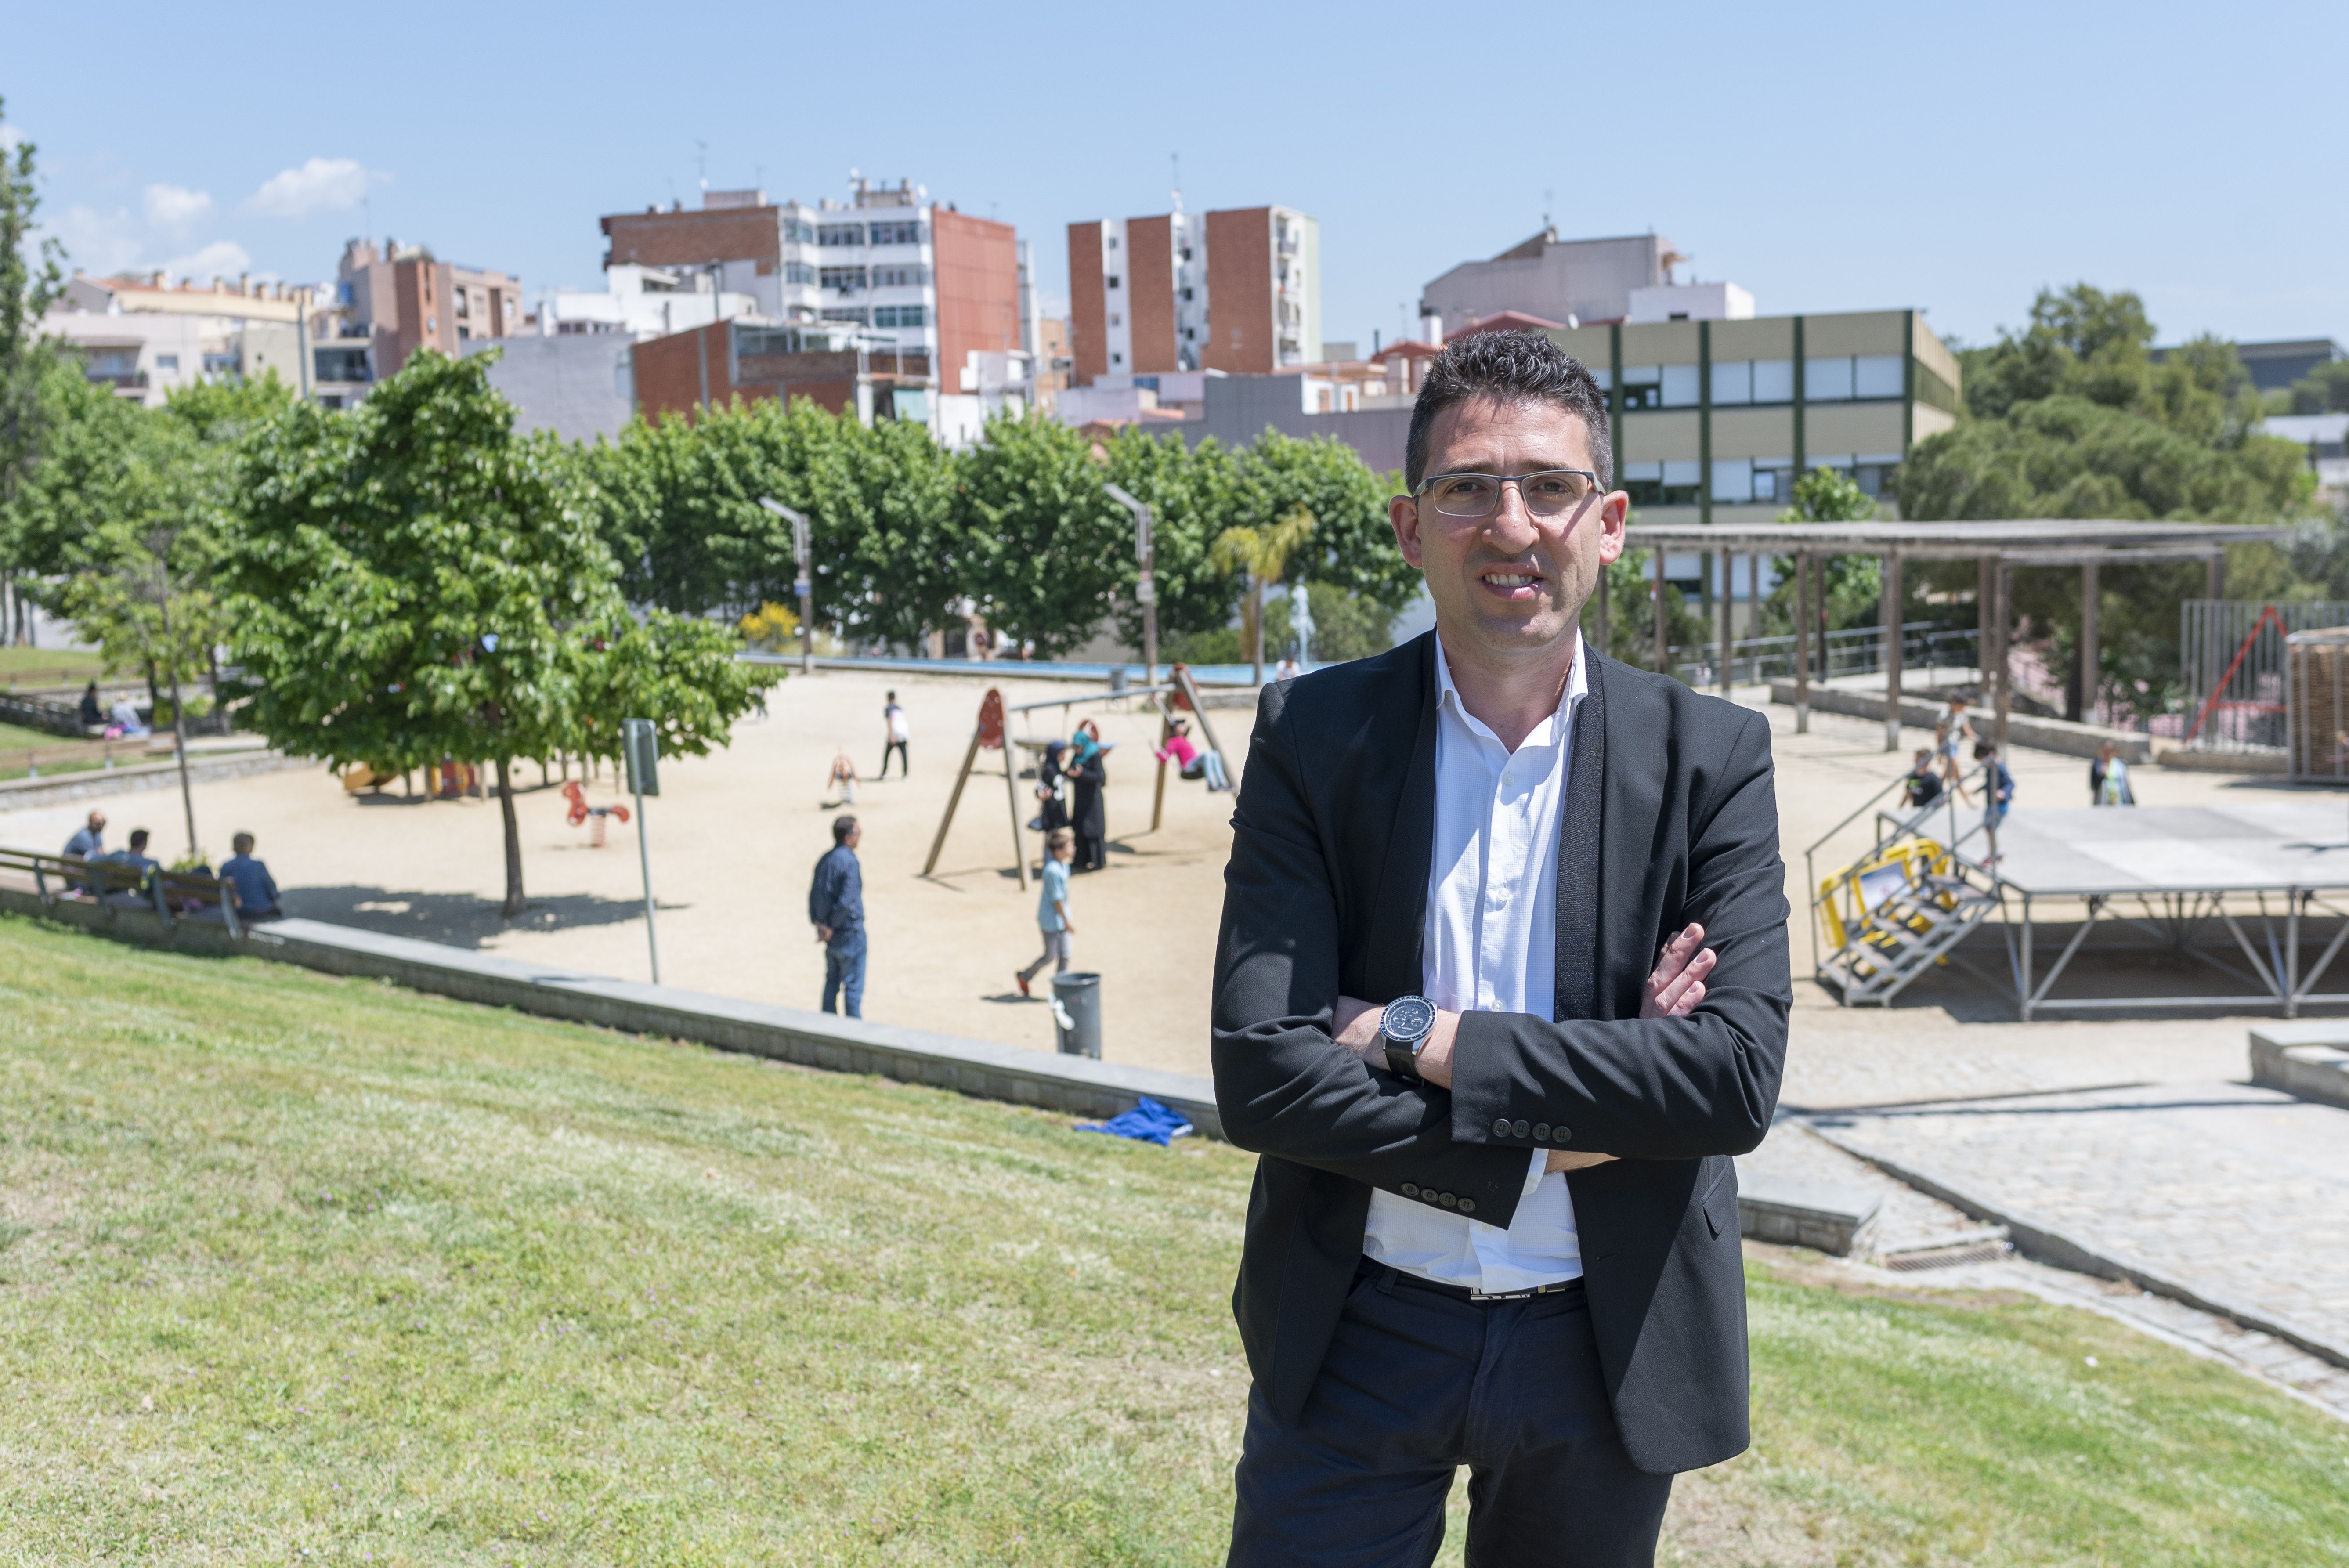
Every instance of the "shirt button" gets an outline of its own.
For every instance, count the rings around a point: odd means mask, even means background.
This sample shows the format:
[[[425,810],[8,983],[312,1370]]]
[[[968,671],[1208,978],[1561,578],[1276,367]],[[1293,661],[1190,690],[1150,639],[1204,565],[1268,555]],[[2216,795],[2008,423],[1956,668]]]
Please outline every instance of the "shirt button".
[[[1552,1130],[1548,1123],[1535,1123],[1532,1131],[1532,1137],[1537,1141],[1547,1142],[1551,1140]]]
[[[1417,1198],[1420,1194],[1420,1189],[1415,1183],[1406,1182],[1402,1184],[1400,1191],[1402,1195],[1408,1198]]]
[[[1512,1131],[1515,1137],[1521,1139],[1528,1137],[1529,1131],[1529,1124],[1526,1121],[1521,1119],[1512,1123]]]
[[[1495,1121],[1492,1128],[1493,1135],[1497,1138],[1505,1138],[1510,1135],[1511,1123],[1507,1118],[1500,1118]]]
[[[1439,1194],[1438,1201],[1441,1205],[1449,1209],[1457,1208],[1459,1201],[1455,1195],[1447,1191]]]
[[[1462,1198],[1458,1203],[1458,1209],[1461,1213],[1465,1214],[1473,1213],[1476,1206],[1473,1199]]]

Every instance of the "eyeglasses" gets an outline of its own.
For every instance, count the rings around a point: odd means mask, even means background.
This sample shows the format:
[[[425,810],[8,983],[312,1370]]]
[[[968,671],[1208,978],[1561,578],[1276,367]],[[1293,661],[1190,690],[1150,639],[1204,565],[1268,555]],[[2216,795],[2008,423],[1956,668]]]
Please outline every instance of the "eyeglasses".
[[[1427,499],[1438,514],[1450,518],[1475,520],[1488,518],[1497,513],[1505,488],[1515,484],[1528,512],[1537,517],[1553,517],[1581,504],[1599,488],[1597,474],[1587,470],[1552,469],[1515,476],[1472,473],[1445,474],[1428,477],[1414,494]]]

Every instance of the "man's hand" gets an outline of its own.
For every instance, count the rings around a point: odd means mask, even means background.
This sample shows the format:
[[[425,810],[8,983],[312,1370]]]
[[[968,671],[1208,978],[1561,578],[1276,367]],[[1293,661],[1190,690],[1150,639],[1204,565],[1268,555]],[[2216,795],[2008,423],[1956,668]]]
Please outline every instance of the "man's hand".
[[[1647,1019],[1685,1016],[1695,1010],[1706,993],[1703,980],[1718,963],[1716,951],[1701,946],[1705,934],[1701,924],[1692,923],[1662,947],[1656,965],[1642,988],[1642,1000],[1638,1017]]]
[[[1663,946],[1655,967],[1643,987],[1640,1018],[1683,1017],[1693,1012],[1706,995],[1702,981],[1718,962],[1715,951],[1702,946],[1703,928],[1693,922]],[[1380,1027],[1384,1006],[1341,995],[1332,1013],[1333,1040],[1366,1063],[1380,1068],[1385,1067]],[[1460,1015],[1439,1009],[1435,1027],[1420,1054],[1418,1065],[1423,1079],[1436,1087],[1448,1088],[1453,1082],[1452,1059]],[[1553,1150],[1548,1153],[1545,1171],[1554,1172],[1587,1169],[1618,1158],[1599,1152]]]
[[[814,927],[817,942],[823,944],[828,944],[833,934],[832,930],[829,926],[818,924]]]

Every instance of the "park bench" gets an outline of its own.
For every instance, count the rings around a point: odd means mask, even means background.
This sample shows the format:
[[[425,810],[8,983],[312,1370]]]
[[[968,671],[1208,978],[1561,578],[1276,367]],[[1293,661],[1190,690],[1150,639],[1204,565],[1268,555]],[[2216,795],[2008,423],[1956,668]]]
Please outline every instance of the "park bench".
[[[95,902],[111,912],[128,908],[150,908],[167,929],[181,919],[214,918],[225,924],[233,936],[243,934],[230,883],[223,877],[157,870],[145,871],[108,860],[87,861],[79,857],[0,847],[0,872],[14,872],[29,878],[46,908],[67,899]]]

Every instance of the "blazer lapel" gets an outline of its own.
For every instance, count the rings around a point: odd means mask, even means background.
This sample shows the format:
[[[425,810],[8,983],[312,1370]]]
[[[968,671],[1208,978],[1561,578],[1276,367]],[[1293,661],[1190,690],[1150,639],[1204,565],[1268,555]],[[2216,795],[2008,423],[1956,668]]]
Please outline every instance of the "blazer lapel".
[[[1611,988],[1601,983],[1600,923],[1603,809],[1606,756],[1604,660],[1591,654],[1586,643],[1588,692],[1574,715],[1567,794],[1561,809],[1557,886],[1554,1021],[1611,1017]]]
[[[1434,633],[1424,634],[1412,751],[1389,838],[1371,924],[1369,977],[1387,994],[1369,999],[1384,1001],[1417,991],[1423,984],[1423,935],[1427,886],[1433,851],[1437,715],[1434,674]]]

